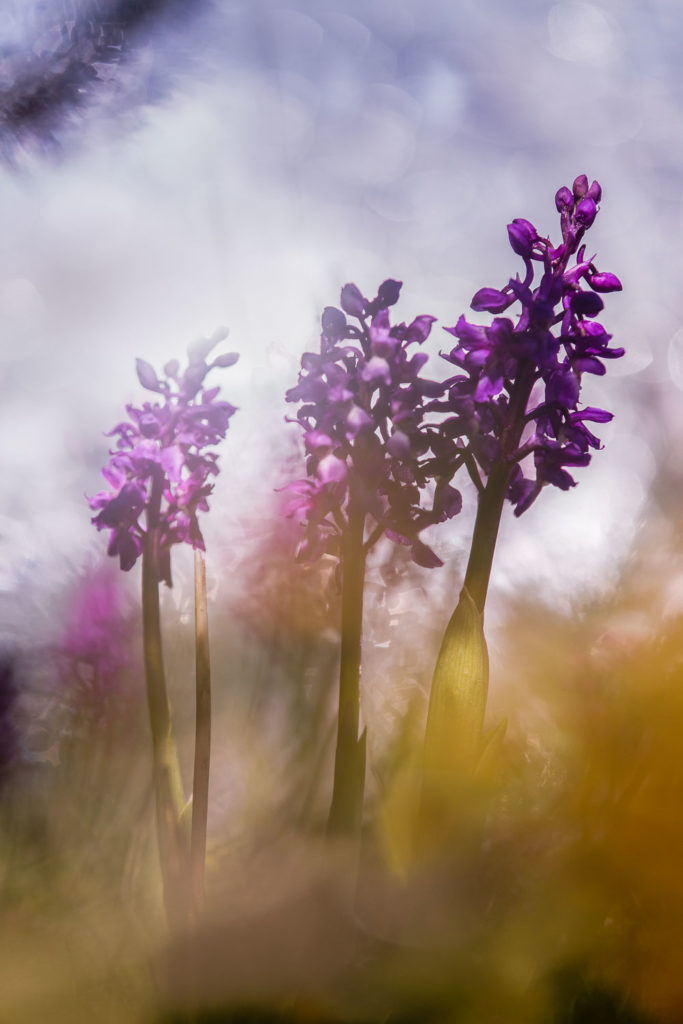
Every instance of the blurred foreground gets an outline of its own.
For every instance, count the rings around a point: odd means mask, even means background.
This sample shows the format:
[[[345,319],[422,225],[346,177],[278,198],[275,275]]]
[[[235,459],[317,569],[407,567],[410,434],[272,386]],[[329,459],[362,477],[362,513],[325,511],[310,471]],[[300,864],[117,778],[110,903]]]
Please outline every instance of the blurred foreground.
[[[514,603],[492,640],[491,726],[508,717],[504,742],[477,778],[462,778],[449,834],[417,851],[411,843],[409,767],[419,751],[430,675],[444,615],[401,561],[377,567],[370,577],[364,707],[370,738],[369,796],[357,887],[354,882],[355,851],[325,843],[323,828],[329,800],[337,640],[334,574],[292,566],[289,536],[254,567],[251,594],[237,609],[216,599],[210,611],[214,642],[215,711],[206,913],[195,937],[165,935],[154,836],[149,747],[135,600],[118,591],[119,577],[96,572],[65,598],[64,642],[58,650],[8,653],[3,661],[0,698],[2,759],[0,1021],[17,1024],[32,1022],[321,1021],[577,1024],[581,1022],[679,1022],[683,1016],[683,815],[683,598],[676,586],[683,567],[683,543],[666,507],[676,504],[672,482],[658,512],[653,512],[612,593],[563,615],[530,594]],[[182,565],[164,613],[178,730],[189,770],[192,717],[192,637]]]

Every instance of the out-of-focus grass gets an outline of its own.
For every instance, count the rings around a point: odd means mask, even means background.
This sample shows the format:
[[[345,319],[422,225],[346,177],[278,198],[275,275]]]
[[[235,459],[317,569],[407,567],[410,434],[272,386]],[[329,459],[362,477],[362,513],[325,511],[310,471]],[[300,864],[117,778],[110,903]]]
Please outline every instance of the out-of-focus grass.
[[[327,844],[320,833],[328,800],[335,651],[333,579],[289,569],[289,554],[273,558],[237,607],[218,597],[212,609],[215,693],[213,808],[210,829],[206,914],[194,939],[164,935],[156,861],[144,690],[124,686],[104,716],[67,696],[43,718],[55,741],[42,761],[16,766],[3,787],[0,838],[3,927],[0,942],[0,1021],[174,1022],[195,1006],[197,1021],[431,1021],[481,1024],[678,1023],[683,1015],[683,873],[683,621],[675,604],[681,560],[678,534],[658,520],[644,532],[614,591],[565,615],[528,595],[509,608],[506,626],[493,638],[489,725],[508,716],[508,734],[484,773],[459,780],[449,836],[423,848],[398,872],[386,849],[387,813],[405,761],[419,746],[425,707],[417,654],[434,643],[429,592],[401,618],[400,588],[417,585],[408,570],[384,573],[385,591],[369,598],[367,642],[383,644],[387,606],[400,627],[398,643],[374,648],[363,684],[402,693],[397,705],[365,702],[369,729],[390,738],[373,746],[366,827],[360,852]],[[165,609],[179,618],[169,633],[169,665],[181,745],[188,752],[192,711],[180,697],[191,679],[191,630],[181,601]],[[411,656],[407,621],[416,632]],[[414,822],[397,822],[408,834]]]

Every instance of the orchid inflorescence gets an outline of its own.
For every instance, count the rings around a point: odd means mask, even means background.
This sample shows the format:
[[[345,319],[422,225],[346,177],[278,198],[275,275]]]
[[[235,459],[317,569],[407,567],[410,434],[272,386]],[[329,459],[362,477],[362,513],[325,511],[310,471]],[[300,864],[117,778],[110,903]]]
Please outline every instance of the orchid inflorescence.
[[[461,316],[454,327],[446,329],[459,343],[443,357],[461,372],[441,383],[419,376],[428,355],[421,351],[409,356],[409,347],[426,341],[435,318],[423,314],[408,324],[390,325],[388,308],[399,300],[400,282],[385,280],[373,301],[366,300],[354,283],[343,286],[339,308],[328,307],[323,311],[320,353],[305,353],[298,384],[287,392],[287,400],[304,403],[296,416],[304,431],[308,477],[289,485],[296,494],[288,509],[308,525],[299,556],[311,560],[325,552],[338,554],[351,496],[375,522],[368,543],[382,534],[410,546],[414,562],[431,568],[441,561],[419,538],[420,531],[461,511],[461,494],[450,482],[463,465],[481,493],[495,465],[507,475],[506,495],[519,515],[529,508],[546,483],[566,490],[576,483],[566,467],[587,465],[600,442],[586,424],[608,422],[613,416],[602,408],[578,408],[583,373],[605,374],[603,360],[623,356],[623,348],[609,348],[610,336],[596,319],[604,304],[599,294],[622,289],[616,275],[598,271],[582,240],[596,216],[602,188],[581,174],[571,189],[561,188],[554,197],[561,221],[562,242],[556,249],[528,220],[516,219],[507,227],[512,250],[524,260],[525,274],[509,280],[504,289],[481,288],[472,299],[472,310],[495,314],[490,326],[478,325]],[[526,477],[519,463],[533,456],[534,478]],[[421,507],[426,486],[435,483],[431,507]],[[502,314],[517,302],[521,307],[516,323]],[[543,268],[540,280],[534,289],[535,263]],[[440,423],[429,421],[429,414],[440,414]]]
[[[588,465],[591,457],[590,450],[601,447],[598,439],[587,426],[588,422],[605,423],[613,418],[610,412],[595,407],[578,408],[583,373],[605,374],[603,360],[623,356],[623,348],[609,348],[610,336],[596,319],[604,305],[600,294],[622,289],[616,275],[598,271],[581,240],[596,218],[602,187],[595,181],[589,186],[585,174],[575,179],[572,190],[562,187],[554,198],[561,222],[562,242],[556,249],[528,220],[516,219],[507,228],[513,251],[524,260],[525,276],[512,278],[503,289],[481,288],[472,299],[472,310],[495,314],[490,326],[478,326],[461,316],[455,326],[447,329],[459,342],[445,357],[462,372],[447,381],[447,398],[429,407],[447,414],[441,428],[446,437],[465,438],[478,470],[480,488],[494,465],[502,462],[511,467],[507,494],[518,516],[528,509],[546,483],[566,490],[576,483],[565,467]],[[519,464],[526,456],[533,456],[535,478],[526,478]],[[517,302],[522,307],[516,323],[501,314]],[[541,264],[542,276],[534,289],[535,264]]]
[[[442,564],[435,554],[418,536],[425,527],[459,513],[462,504],[460,492],[449,484],[457,467],[456,444],[424,421],[425,401],[443,394],[444,385],[419,375],[429,356],[419,349],[429,335],[435,317],[420,315],[409,324],[391,324],[388,309],[398,301],[401,283],[386,279],[370,302],[353,283],[342,288],[340,308],[326,307],[323,313],[320,353],[304,353],[298,384],[286,393],[287,402],[304,402],[296,416],[303,429],[309,476],[288,486],[297,496],[290,502],[289,512],[307,521],[307,530],[298,557],[311,560],[326,552],[338,555],[351,501],[373,524],[366,541],[367,549],[383,534],[410,548],[414,562],[429,567]],[[430,508],[421,507],[421,494],[432,479],[436,483]]]
[[[208,497],[213,489],[211,478],[218,473],[218,454],[210,448],[225,437],[235,406],[218,399],[219,387],[204,388],[204,380],[211,369],[231,366],[239,359],[236,353],[222,354],[207,363],[208,354],[227,335],[221,330],[208,339],[200,339],[188,348],[188,364],[182,374],[178,360],[172,360],[164,366],[164,377],[160,378],[148,362],[138,358],[136,365],[138,379],[144,388],[160,395],[160,401],[125,406],[130,419],[118,423],[106,436],[116,437],[116,444],[102,473],[110,487],[89,499],[90,507],[98,513],[92,520],[98,529],[110,531],[108,554],[119,557],[121,569],[130,570],[142,552],[146,531],[152,527],[159,529],[159,577],[171,586],[170,549],[173,544],[188,543],[194,548],[205,549],[196,513],[208,510]],[[146,512],[146,527],[140,520]]]

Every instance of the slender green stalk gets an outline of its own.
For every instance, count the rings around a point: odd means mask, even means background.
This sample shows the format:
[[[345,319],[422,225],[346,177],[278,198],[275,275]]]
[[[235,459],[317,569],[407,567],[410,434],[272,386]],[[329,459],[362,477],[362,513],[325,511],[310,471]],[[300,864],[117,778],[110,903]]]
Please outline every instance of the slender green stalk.
[[[193,910],[195,917],[199,912],[203,901],[208,807],[211,733],[211,685],[205,562],[202,551],[194,550],[195,612],[196,705],[191,847],[191,879]]]
[[[142,554],[143,645],[153,754],[153,777],[156,807],[157,831],[165,907],[169,926],[174,930],[185,925],[187,911],[187,841],[181,818],[185,801],[164,670],[159,601],[159,533],[157,524],[159,504],[161,499],[161,483],[155,480],[148,515],[148,527]]]
[[[527,372],[521,374],[511,395],[508,416],[508,424],[502,438],[503,457],[492,468],[483,491],[480,495],[464,585],[479,611],[483,614],[501,517],[512,466],[506,459],[506,453],[513,451],[518,447],[524,426],[524,415],[534,382],[532,365]]]
[[[501,456],[491,469],[484,487],[480,493],[469,559],[460,598],[446,629],[433,675],[426,727],[423,764],[427,789],[423,795],[421,818],[423,831],[430,818],[439,821],[448,805],[448,794],[458,773],[475,770],[482,748],[482,733],[488,690],[488,657],[483,629],[484,609],[503,507],[512,469],[508,456],[518,448],[525,422],[524,415],[534,382],[534,366],[530,365],[519,377],[511,393],[507,421],[501,437]]]
[[[352,499],[349,506],[348,521],[343,537],[342,555],[342,623],[339,695],[339,708],[332,802],[328,822],[328,834],[358,835],[361,823],[365,772],[365,733],[359,738],[361,644],[365,563],[365,553],[363,545],[365,514]]]

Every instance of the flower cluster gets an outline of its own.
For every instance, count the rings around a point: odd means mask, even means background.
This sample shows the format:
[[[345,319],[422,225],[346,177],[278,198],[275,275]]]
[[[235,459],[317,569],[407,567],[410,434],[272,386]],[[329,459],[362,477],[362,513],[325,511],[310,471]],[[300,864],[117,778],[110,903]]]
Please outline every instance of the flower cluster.
[[[298,384],[287,392],[287,401],[303,403],[296,416],[304,431],[308,478],[288,485],[296,495],[288,509],[308,524],[298,557],[311,560],[325,552],[339,554],[341,539],[348,524],[350,509],[355,509],[369,527],[366,548],[383,534],[410,547],[413,560],[428,568],[442,563],[418,535],[429,524],[447,519],[461,510],[461,495],[449,482],[458,467],[456,443],[423,420],[426,400],[443,395],[444,385],[419,376],[428,356],[419,349],[429,335],[434,317],[421,315],[408,324],[390,324],[389,308],[398,301],[401,283],[387,279],[370,302],[353,283],[343,286],[339,308],[328,307],[323,311],[320,353],[304,353]],[[436,481],[430,508],[422,507],[422,492],[430,481]]]
[[[507,227],[511,248],[524,261],[525,277],[515,276],[503,289],[483,288],[474,295],[470,308],[495,315],[490,326],[475,325],[461,316],[454,328],[446,328],[459,342],[445,358],[464,372],[448,380],[448,399],[432,403],[431,408],[450,414],[442,426],[446,436],[464,438],[480,472],[486,477],[497,463],[512,466],[507,494],[518,516],[528,509],[546,483],[566,490],[576,482],[565,467],[586,466],[600,442],[586,424],[608,422],[612,414],[595,407],[578,408],[583,373],[605,374],[604,359],[623,356],[623,349],[609,347],[610,336],[596,319],[603,308],[601,294],[622,289],[617,276],[597,269],[581,240],[596,218],[602,187],[582,175],[575,180],[572,190],[563,186],[554,197],[561,221],[562,243],[556,248],[525,219],[516,219]],[[533,456],[535,477],[526,478],[519,463],[527,456]],[[502,314],[516,302],[521,308],[516,323]],[[540,265],[540,280],[534,284],[535,268]]]
[[[211,478],[218,473],[217,453],[210,448],[225,437],[235,407],[217,398],[220,387],[204,388],[204,379],[212,368],[234,365],[238,357],[235,353],[224,354],[207,363],[208,354],[225,336],[225,332],[219,332],[209,339],[200,339],[188,349],[189,363],[182,374],[177,359],[166,363],[162,380],[149,363],[138,358],[136,366],[138,378],[144,388],[159,395],[160,401],[142,403],[142,407],[126,406],[129,419],[118,424],[107,435],[117,439],[108,464],[101,472],[110,487],[89,499],[90,508],[98,514],[91,520],[99,530],[110,530],[108,554],[119,557],[121,569],[131,570],[142,551],[147,530],[156,528],[159,534],[160,578],[171,586],[170,546],[185,542],[203,550],[204,544],[196,513],[208,510],[207,498],[213,489]],[[146,525],[140,522],[144,512]]]

